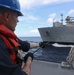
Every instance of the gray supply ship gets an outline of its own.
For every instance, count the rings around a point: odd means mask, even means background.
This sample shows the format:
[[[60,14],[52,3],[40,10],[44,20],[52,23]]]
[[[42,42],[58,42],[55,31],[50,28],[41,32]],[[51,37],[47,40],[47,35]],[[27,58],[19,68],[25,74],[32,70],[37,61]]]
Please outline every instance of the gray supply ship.
[[[74,17],[71,17],[67,16],[66,21],[66,25],[63,25],[63,22],[59,23],[61,22],[53,22],[53,27],[39,28],[39,30],[41,37],[43,41],[47,41],[53,43],[55,42],[60,43],[74,43]],[[63,20],[62,19],[62,21],[63,21]]]
[[[31,75],[74,75],[74,17],[71,17],[67,16],[66,21],[66,25],[63,25],[63,21],[62,19],[60,24],[60,22],[57,22],[53,23],[53,27],[38,28],[39,31],[42,39],[44,43],[45,42],[48,42],[48,47],[45,47],[47,48],[43,50],[46,51],[48,48],[48,55],[51,56],[47,59],[49,59],[49,61],[40,60],[36,59],[33,61],[31,69]],[[54,58],[53,58],[52,58],[52,54],[53,56],[54,57]],[[57,57],[55,56],[57,53]],[[59,57],[60,61],[58,59]],[[54,59],[55,57],[55,61],[54,60]],[[44,56],[43,54],[42,56]],[[64,57],[65,55],[65,59]],[[40,59],[40,57],[38,58]],[[51,58],[52,60],[50,60]]]

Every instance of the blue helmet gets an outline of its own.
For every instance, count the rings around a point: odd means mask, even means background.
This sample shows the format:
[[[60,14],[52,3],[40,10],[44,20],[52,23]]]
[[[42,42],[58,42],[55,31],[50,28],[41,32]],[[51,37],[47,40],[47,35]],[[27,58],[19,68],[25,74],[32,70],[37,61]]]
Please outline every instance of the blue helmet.
[[[23,15],[20,10],[20,7],[19,0],[0,0],[0,6],[3,7],[4,7],[17,12],[19,15],[20,16],[22,16]]]

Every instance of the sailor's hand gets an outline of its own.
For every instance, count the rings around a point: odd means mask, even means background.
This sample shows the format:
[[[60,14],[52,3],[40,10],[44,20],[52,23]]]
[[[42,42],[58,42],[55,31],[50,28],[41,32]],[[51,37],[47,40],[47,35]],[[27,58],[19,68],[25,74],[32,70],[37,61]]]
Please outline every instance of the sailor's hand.
[[[28,57],[30,57],[32,61],[34,58],[34,57],[33,53],[30,52],[26,54],[24,58],[24,60],[25,64],[28,59]]]
[[[26,74],[27,75],[31,75],[31,67],[32,61],[34,57],[33,53],[30,52],[26,54],[24,58],[24,62],[25,64],[22,69],[22,72],[23,70]]]
[[[44,48],[46,46],[46,42],[40,42],[39,45],[39,47]]]
[[[30,48],[34,48],[39,47],[39,43],[37,42],[32,42],[34,43],[30,43]]]

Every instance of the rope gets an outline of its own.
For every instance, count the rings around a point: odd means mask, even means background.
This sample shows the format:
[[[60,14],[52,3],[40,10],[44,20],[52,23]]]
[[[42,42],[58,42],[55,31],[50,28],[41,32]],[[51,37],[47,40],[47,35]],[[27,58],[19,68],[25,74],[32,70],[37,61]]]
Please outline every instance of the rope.
[[[66,60],[70,63],[68,64],[72,64],[72,63],[74,60],[74,47],[72,47],[68,55]]]
[[[43,45],[39,47],[33,52],[33,54],[42,48],[43,48]],[[46,42],[45,45],[50,45],[49,42]]]
[[[40,50],[41,47],[37,47],[39,48],[37,49],[33,52],[33,54],[39,50]]]

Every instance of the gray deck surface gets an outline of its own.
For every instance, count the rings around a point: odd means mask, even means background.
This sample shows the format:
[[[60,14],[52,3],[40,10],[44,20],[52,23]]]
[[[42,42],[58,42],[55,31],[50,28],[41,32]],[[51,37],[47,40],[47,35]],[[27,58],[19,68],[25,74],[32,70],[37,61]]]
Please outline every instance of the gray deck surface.
[[[50,62],[40,61],[34,60],[31,67],[31,75],[74,75],[74,69],[62,68],[60,64],[61,63],[56,63]]]

